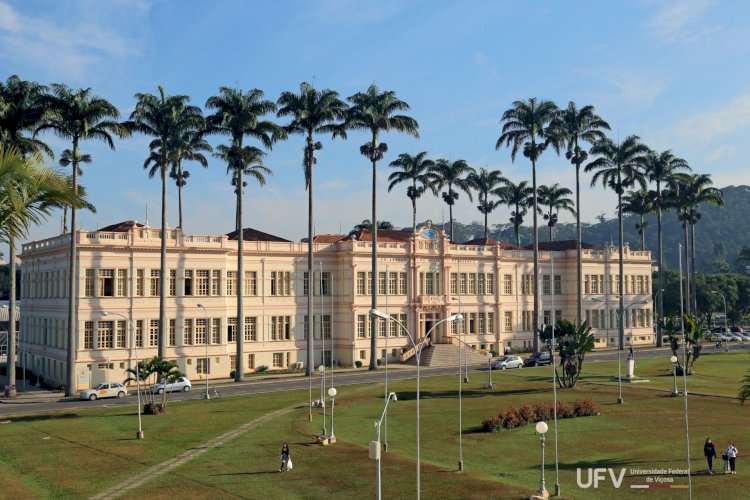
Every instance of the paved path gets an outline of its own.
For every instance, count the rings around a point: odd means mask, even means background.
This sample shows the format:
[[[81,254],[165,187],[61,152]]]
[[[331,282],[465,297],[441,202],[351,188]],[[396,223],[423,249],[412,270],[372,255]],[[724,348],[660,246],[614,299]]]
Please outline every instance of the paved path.
[[[206,452],[218,447],[228,441],[256,428],[274,418],[290,412],[300,405],[296,405],[269,413],[263,416],[248,422],[213,439],[205,444],[194,447],[175,457],[150,467],[145,471],[92,497],[91,500],[104,499],[113,499],[128,494],[133,490],[182,465]],[[307,407],[307,402],[302,405]]]

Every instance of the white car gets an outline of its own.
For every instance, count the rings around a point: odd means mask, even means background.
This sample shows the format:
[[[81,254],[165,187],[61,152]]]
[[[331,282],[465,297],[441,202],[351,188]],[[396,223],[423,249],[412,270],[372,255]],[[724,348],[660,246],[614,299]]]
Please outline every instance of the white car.
[[[161,394],[165,392],[165,387],[167,392],[171,392],[180,391],[187,392],[191,390],[191,383],[187,377],[179,377],[179,378],[169,381],[165,384],[156,384],[152,386],[151,391],[157,394]]]
[[[95,400],[101,398],[109,398],[113,397],[122,398],[127,394],[127,388],[123,385],[119,383],[111,383],[107,384],[99,384],[93,388],[81,391],[79,395],[79,399],[84,400]]]
[[[523,368],[523,361],[521,357],[516,355],[504,355],[492,361],[491,367],[495,370],[500,369],[504,370],[510,368]]]

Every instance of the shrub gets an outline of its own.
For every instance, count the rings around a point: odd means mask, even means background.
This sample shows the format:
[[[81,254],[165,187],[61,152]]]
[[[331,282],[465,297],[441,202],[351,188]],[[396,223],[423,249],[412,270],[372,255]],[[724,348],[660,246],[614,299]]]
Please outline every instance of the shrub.
[[[503,421],[503,427],[507,429],[513,429],[527,424],[528,422],[524,419],[519,410],[515,408],[510,408],[507,412]]]
[[[383,363],[383,359],[379,358],[376,361],[376,365],[379,366],[381,366]]]
[[[485,432],[498,432],[503,429],[513,429],[541,421],[548,421],[554,418],[555,405],[550,402],[537,402],[530,405],[524,405],[517,408],[513,407],[500,409],[497,416],[482,420],[482,427]],[[578,417],[599,415],[599,407],[593,400],[578,400],[571,403],[559,401],[557,403],[557,418],[561,419]]]
[[[362,362],[360,360],[356,360],[355,363],[355,367],[357,368],[361,368],[362,366]]]
[[[575,416],[574,414],[572,405],[558,400],[557,405],[557,418],[562,419],[571,418]]]
[[[497,417],[493,417],[482,421],[483,430],[486,432],[498,432],[501,430],[503,423],[501,418]]]
[[[268,370],[268,366],[266,365],[261,365],[256,368],[256,372],[264,372]]]
[[[536,414],[536,418],[540,421],[545,421],[554,418],[554,409],[552,404],[548,402],[537,402],[534,406],[534,410]]]
[[[528,405],[523,405],[519,410],[520,415],[526,423],[535,422],[542,419],[537,419],[537,415],[535,409]]]
[[[599,408],[597,404],[592,400],[578,400],[573,402],[573,412],[575,417],[591,416],[599,414]]]
[[[231,370],[229,374],[229,377],[233,379],[235,378],[235,374],[236,374],[235,370]]]

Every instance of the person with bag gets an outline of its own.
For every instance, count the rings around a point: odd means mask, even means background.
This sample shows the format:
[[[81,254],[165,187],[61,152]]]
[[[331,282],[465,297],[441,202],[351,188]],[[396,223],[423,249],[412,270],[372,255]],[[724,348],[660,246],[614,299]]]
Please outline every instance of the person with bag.
[[[708,471],[709,475],[713,475],[712,468],[713,459],[717,456],[714,444],[713,445],[712,441],[710,437],[706,440],[704,447],[704,456],[706,457],[708,465]]]
[[[729,466],[731,470],[731,474],[736,475],[735,464],[736,458],[738,454],[737,448],[734,445],[730,440],[726,453],[729,461]]]
[[[287,443],[283,443],[281,454],[281,465],[279,469],[279,473],[285,469],[288,470],[292,470],[292,461],[291,461],[289,448]]]

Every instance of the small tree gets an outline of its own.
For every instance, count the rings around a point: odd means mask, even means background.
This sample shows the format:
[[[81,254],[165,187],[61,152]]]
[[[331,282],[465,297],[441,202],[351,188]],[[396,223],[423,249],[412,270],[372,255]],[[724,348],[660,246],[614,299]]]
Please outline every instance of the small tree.
[[[744,384],[740,387],[739,396],[740,400],[742,404],[748,399],[750,399],[750,369],[742,380]]]
[[[562,372],[561,374],[555,366],[556,377],[561,388],[574,388],[582,372],[582,367],[586,354],[594,349],[594,336],[590,332],[591,328],[587,320],[578,327],[572,322],[563,318],[555,324],[555,342],[559,356],[559,367]],[[545,326],[539,329],[539,338],[550,347],[552,340],[552,326]]]
[[[694,364],[701,355],[702,347],[702,342],[704,338],[703,330],[694,316],[686,314],[683,317],[685,336],[685,352],[687,372],[688,375],[692,374],[692,368]],[[665,318],[665,329],[668,335],[670,348],[677,359],[677,370],[678,374],[682,372],[683,367],[680,361],[682,357],[678,354],[679,344],[679,340],[682,335],[682,330],[679,322],[672,318]]]
[[[183,374],[177,369],[177,365],[173,362],[155,355],[152,359],[144,361],[139,361],[136,368],[130,368],[125,371],[132,375],[126,379],[125,383],[132,381],[145,382],[148,387],[160,379],[165,384],[172,382]],[[148,389],[143,392],[144,397],[145,413],[150,414],[156,414],[164,412],[168,404],[169,392],[164,390],[160,397],[161,401],[157,403],[157,395]]]

